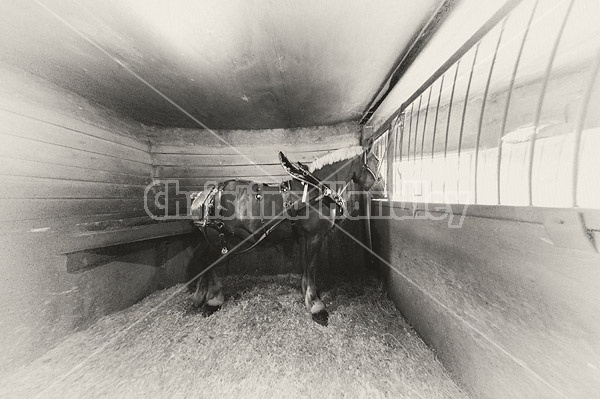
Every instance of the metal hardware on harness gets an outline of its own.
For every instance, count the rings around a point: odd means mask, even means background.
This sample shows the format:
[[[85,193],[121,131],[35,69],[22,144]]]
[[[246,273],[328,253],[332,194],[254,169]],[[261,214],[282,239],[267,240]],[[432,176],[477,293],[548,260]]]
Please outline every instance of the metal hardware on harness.
[[[325,194],[321,199],[325,197],[329,198],[339,206],[343,207],[344,203],[343,199],[338,194],[332,190],[309,171],[307,167],[298,163],[294,164],[280,151],[279,156],[280,162],[285,171],[293,178],[304,184],[304,193],[302,198],[302,202],[306,203],[308,199],[308,186],[310,186]]]
[[[261,193],[261,185],[260,183],[256,183],[256,189],[257,193],[255,195],[256,200],[258,201],[258,205],[260,217],[261,224],[265,224],[264,216],[263,207],[261,202],[263,198],[263,196]]]
[[[260,201],[264,198],[263,197],[261,193],[261,189],[260,184],[257,184],[257,193],[255,194],[255,198],[259,201]]]
[[[227,247],[227,243],[226,242],[224,233],[221,232],[219,235],[220,242],[221,248],[221,253],[224,255],[228,253],[229,251]]]
[[[293,201],[290,200],[290,193],[291,187],[289,181],[284,181],[282,182],[281,182],[279,187],[283,202],[283,206],[285,209],[289,209],[293,202]]]

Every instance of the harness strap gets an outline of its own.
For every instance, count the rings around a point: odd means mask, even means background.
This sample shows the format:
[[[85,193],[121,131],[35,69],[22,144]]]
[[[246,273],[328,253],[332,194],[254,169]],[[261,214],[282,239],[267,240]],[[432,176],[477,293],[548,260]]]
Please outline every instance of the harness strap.
[[[260,243],[267,238],[270,233],[278,226],[283,222],[287,220],[287,218],[281,218],[274,224],[270,227],[260,236],[258,240],[249,247],[243,250],[232,253],[232,255],[239,255],[248,252],[256,247]],[[319,195],[319,196],[309,200],[308,202],[303,202],[303,205],[299,207],[295,210],[296,212],[301,210],[305,208],[311,204],[318,202],[325,198],[327,196],[324,194]],[[297,200],[291,204],[289,209],[291,209],[301,201]]]
[[[279,154],[280,162],[286,172],[293,178],[305,184],[305,194],[310,186],[322,192],[326,192],[325,196],[329,198],[340,206],[343,206],[343,200],[324,183],[310,172],[307,167],[298,163],[294,164],[280,151]]]

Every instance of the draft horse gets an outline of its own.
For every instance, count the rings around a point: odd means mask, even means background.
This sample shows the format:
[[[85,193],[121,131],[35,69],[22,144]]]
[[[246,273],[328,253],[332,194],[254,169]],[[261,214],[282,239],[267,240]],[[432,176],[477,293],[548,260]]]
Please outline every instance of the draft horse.
[[[376,186],[380,187],[379,159],[361,146],[350,146],[331,152],[313,162],[310,167],[289,161],[283,153],[279,153],[281,164],[292,178],[276,186],[245,180],[229,180],[206,187],[204,191],[194,194],[191,210],[192,221],[203,232],[211,250],[210,256],[203,255],[195,262],[202,261],[209,267],[190,283],[193,305],[206,308],[210,314],[224,303],[221,283],[212,267],[223,256],[247,252],[260,243],[276,243],[284,239],[295,238],[299,244],[300,260],[303,269],[302,290],[306,307],[316,322],[327,326],[328,314],[316,286],[317,259],[325,234],[334,227],[335,222],[347,215],[346,202],[349,184],[354,183],[361,190],[368,191]]]

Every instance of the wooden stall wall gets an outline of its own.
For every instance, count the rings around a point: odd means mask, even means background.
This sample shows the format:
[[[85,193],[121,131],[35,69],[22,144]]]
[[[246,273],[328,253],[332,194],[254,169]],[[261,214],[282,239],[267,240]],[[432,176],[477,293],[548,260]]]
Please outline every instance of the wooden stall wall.
[[[424,340],[434,347],[440,359],[461,385],[477,398],[588,398],[596,396],[600,386],[600,342],[598,338],[600,306],[597,297],[600,287],[600,255],[558,247],[552,244],[543,224],[536,220],[524,221],[515,220],[520,209],[508,207],[492,215],[466,216],[461,228],[449,228],[450,216],[435,214],[437,220],[413,218],[410,213],[388,202],[373,214],[392,212],[406,218],[393,220],[388,218],[373,221],[373,241],[377,252],[382,258],[381,268],[387,276],[390,295],[404,315],[414,326]],[[454,226],[461,215],[455,215]]]
[[[278,183],[288,178],[278,160],[278,152],[283,151],[292,160],[310,164],[312,160],[344,146],[359,145],[360,133],[357,123],[346,123],[334,125],[309,128],[250,130],[219,130],[215,131],[192,129],[155,129],[150,132],[152,160],[154,167],[154,177],[159,180],[178,182],[180,193],[202,190],[206,182],[238,178],[270,183]]]
[[[0,75],[0,266],[1,273],[0,348],[3,354],[0,364],[0,372],[7,371],[43,353],[68,334],[85,327],[102,315],[127,307],[162,285],[184,279],[183,266],[191,254],[191,245],[195,245],[188,236],[105,248],[109,246],[193,231],[189,227],[157,225],[146,213],[144,207],[144,190],[152,180],[152,162],[148,141],[136,138],[144,127],[114,117],[108,112],[70,93],[18,71],[2,68]]]

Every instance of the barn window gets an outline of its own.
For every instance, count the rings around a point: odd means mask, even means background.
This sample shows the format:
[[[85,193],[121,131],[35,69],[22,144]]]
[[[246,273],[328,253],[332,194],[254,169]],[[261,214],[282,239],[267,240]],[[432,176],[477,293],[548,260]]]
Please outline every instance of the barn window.
[[[597,154],[600,149],[600,116],[594,111],[600,104],[600,51],[597,39],[600,35],[600,27],[595,19],[597,6],[593,1],[562,1],[539,0],[522,2],[506,15],[494,21],[490,20],[399,108],[389,123],[389,129],[374,142],[378,154],[386,153],[387,191],[392,200],[414,202],[596,208],[600,208],[600,183],[594,173],[600,166]]]

